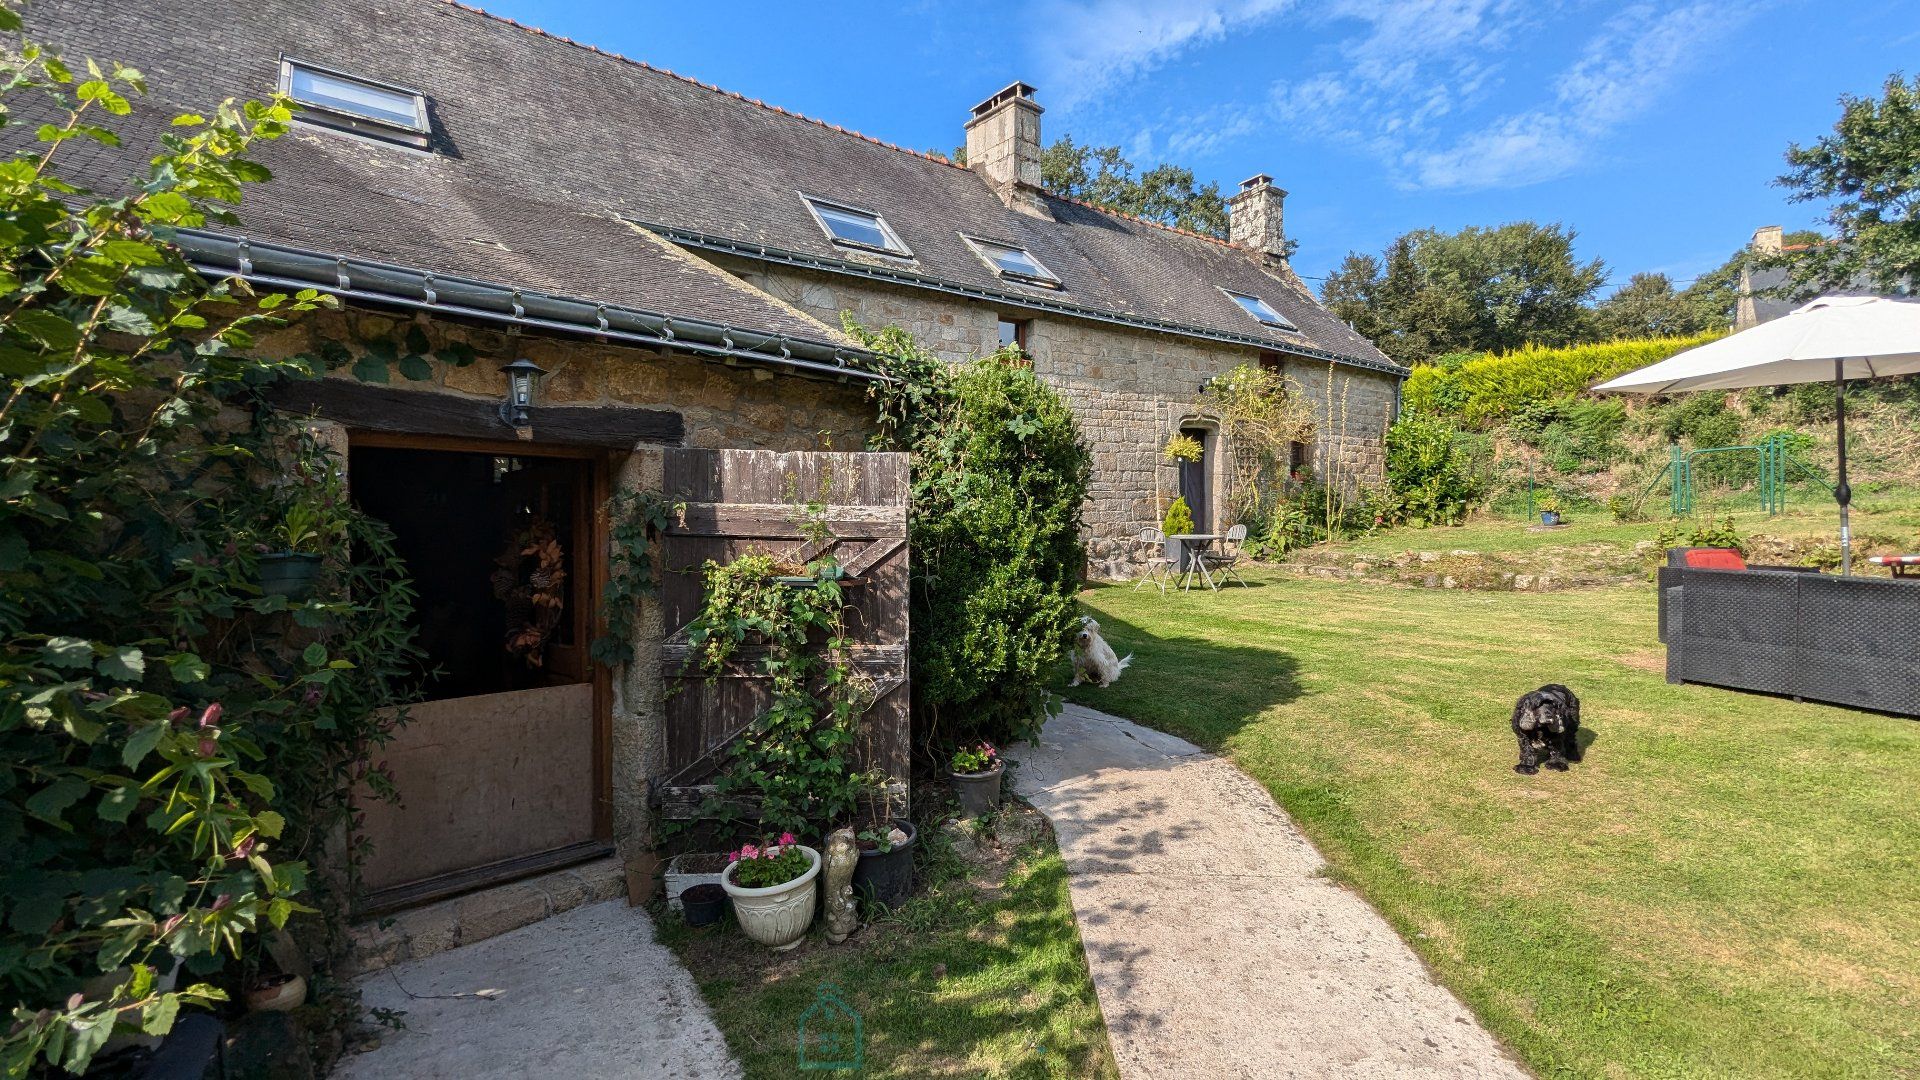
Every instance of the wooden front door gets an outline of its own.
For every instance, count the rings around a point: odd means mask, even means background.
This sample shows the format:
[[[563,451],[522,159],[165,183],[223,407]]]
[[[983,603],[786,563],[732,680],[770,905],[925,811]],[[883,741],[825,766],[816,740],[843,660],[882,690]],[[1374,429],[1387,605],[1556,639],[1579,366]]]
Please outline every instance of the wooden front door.
[[[856,671],[872,680],[873,702],[861,722],[861,765],[877,767],[891,779],[896,813],[905,811],[909,757],[907,650],[908,635],[907,460],[903,454],[677,449],[664,452],[664,490],[670,499],[685,501],[684,519],[669,529],[661,544],[662,602],[667,636],[662,651],[665,698],[665,782],[655,790],[661,813],[670,818],[694,817],[726,757],[726,748],[765,709],[769,698],[767,677],[759,671],[756,649],[744,648],[724,677],[710,682],[690,666],[685,627],[699,614],[703,596],[702,568],[710,560],[722,563],[759,550],[802,563],[831,554],[845,570],[846,624]],[[827,539],[805,539],[802,503],[822,503]]]
[[[388,767],[399,802],[362,797],[356,838],[369,842],[359,861],[363,911],[392,908],[594,857],[610,851],[604,740],[605,686],[588,658],[598,565],[606,541],[596,517],[605,464],[594,455],[531,454],[517,447],[467,449],[355,442],[350,455],[350,487],[357,504],[392,527],[396,547],[416,582],[418,641],[428,656],[424,700],[408,708],[405,726],[373,756]]]

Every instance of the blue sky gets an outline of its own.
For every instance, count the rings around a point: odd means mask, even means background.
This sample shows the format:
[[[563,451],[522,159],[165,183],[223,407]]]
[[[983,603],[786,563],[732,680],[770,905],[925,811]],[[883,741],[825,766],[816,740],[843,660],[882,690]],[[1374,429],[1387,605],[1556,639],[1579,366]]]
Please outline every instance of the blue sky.
[[[978,3],[638,4],[599,0],[489,0],[488,10],[902,145],[947,150],[961,143],[967,108],[1017,77],[1038,87],[1045,137],[1120,144],[1138,164],[1175,160],[1228,189],[1262,171],[1288,190],[1287,231],[1302,244],[1295,266],[1309,278],[1324,274],[1349,250],[1376,251],[1399,232],[1526,219],[1564,222],[1579,230],[1579,254],[1604,258],[1620,283],[1634,270],[1663,270],[1682,280],[1718,264],[1762,224],[1808,227],[1818,215],[1771,186],[1786,145],[1830,131],[1840,93],[1872,94],[1893,71],[1920,72],[1920,2],[1905,0],[1731,2],[1548,0],[1052,0]]]

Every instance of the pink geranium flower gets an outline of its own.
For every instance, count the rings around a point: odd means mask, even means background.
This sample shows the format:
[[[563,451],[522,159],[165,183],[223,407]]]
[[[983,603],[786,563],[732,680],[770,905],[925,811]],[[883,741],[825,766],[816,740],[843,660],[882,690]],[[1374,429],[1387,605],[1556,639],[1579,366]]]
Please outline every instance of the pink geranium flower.
[[[791,832],[783,832],[779,838],[779,842],[782,847],[796,843],[796,838]]]

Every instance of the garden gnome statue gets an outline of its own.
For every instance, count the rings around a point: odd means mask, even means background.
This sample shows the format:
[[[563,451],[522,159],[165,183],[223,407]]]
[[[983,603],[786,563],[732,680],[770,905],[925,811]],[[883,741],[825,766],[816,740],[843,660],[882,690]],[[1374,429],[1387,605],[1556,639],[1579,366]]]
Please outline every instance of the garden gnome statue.
[[[858,928],[858,917],[851,882],[860,855],[854,833],[851,828],[842,828],[830,834],[826,842],[825,865],[825,912],[828,941],[840,944]]]

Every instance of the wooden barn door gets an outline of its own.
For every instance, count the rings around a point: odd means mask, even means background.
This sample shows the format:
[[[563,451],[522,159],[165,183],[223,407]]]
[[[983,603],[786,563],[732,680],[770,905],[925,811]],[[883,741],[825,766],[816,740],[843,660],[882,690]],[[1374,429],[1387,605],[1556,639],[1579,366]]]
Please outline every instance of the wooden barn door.
[[[891,779],[896,813],[905,810],[909,766],[907,460],[902,454],[677,449],[665,451],[663,488],[670,499],[685,501],[685,516],[662,540],[662,604],[667,631],[661,667],[665,681],[665,781],[655,792],[661,812],[672,819],[694,817],[726,759],[727,746],[768,706],[768,679],[758,673],[758,651],[745,648],[725,676],[712,682],[690,667],[685,628],[699,613],[703,592],[702,569],[709,560],[723,563],[758,550],[802,562],[832,554],[845,570],[846,623],[856,669],[874,681],[874,702],[863,718],[859,743],[862,766],[876,766]],[[802,504],[823,502],[830,539],[810,542],[802,537]]]
[[[360,798],[358,835],[371,843],[358,862],[362,913],[401,907],[595,858],[611,852],[605,724],[610,696],[603,674],[587,659],[607,538],[600,513],[607,469],[600,453],[393,437],[354,437],[349,461],[355,503],[388,524],[417,589],[416,640],[426,654],[423,700],[407,708],[408,720],[379,751],[400,801]],[[544,596],[557,609],[535,646],[510,647],[517,630],[531,625],[536,607],[522,584],[537,573],[552,581],[553,568],[528,557],[515,558],[535,524],[551,538],[561,578]]]

